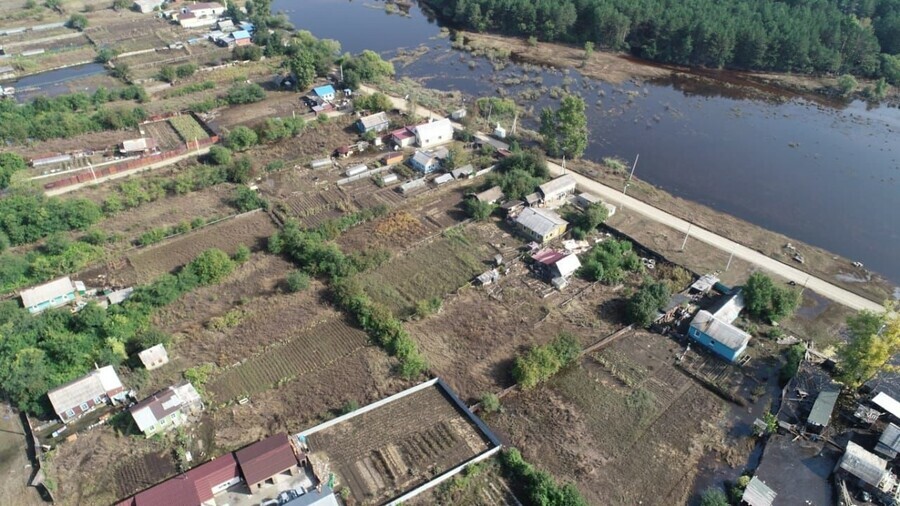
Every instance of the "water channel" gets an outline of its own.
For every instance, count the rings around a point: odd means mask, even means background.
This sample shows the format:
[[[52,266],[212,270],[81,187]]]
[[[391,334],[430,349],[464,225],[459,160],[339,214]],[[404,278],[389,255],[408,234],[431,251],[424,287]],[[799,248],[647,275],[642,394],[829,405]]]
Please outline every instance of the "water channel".
[[[673,79],[614,85],[582,78],[576,71],[531,70],[530,75],[548,87],[564,85],[584,96],[589,106],[590,144],[585,157],[594,160],[613,155],[630,161],[641,154],[636,176],[666,191],[861,262],[898,284],[900,279],[900,114],[897,108],[871,107],[862,101],[824,106],[798,97],[775,102],[737,96],[733,89],[698,88],[695,83]],[[439,91],[459,90],[471,96],[495,95],[499,81],[525,75],[521,67],[511,64],[498,73],[488,61],[451,49],[449,38],[441,37],[438,23],[414,6],[407,15],[387,12],[382,2],[371,0],[275,0],[273,10],[285,12],[297,28],[309,30],[318,37],[340,40],[344,51],[357,52],[369,48],[391,58],[401,48],[429,47],[427,55],[406,66],[397,65],[398,77],[412,77]],[[546,95],[533,104],[538,108],[555,102]],[[513,97],[521,87],[504,85]]]
[[[50,97],[72,92],[67,83],[73,80],[100,74],[107,72],[103,64],[97,63],[87,63],[26,76],[12,82],[1,84],[17,88],[16,99],[20,102],[26,102],[38,96]]]

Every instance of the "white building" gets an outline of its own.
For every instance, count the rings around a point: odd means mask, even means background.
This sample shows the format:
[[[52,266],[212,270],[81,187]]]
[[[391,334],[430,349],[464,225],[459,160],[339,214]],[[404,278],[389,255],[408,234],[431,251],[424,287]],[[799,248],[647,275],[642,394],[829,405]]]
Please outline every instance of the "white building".
[[[142,13],[149,13],[162,6],[165,2],[165,0],[135,0],[133,5],[136,10]]]
[[[453,139],[453,128],[450,119],[443,119],[419,125],[414,128],[417,144],[422,148],[427,148],[451,142]]]
[[[206,2],[188,5],[182,8],[178,18],[179,24],[185,28],[193,28],[216,25],[220,16],[225,13],[226,8],[219,3],[211,2]]]
[[[168,356],[163,344],[160,343],[142,351],[138,355],[142,363],[147,370],[153,370],[162,366],[169,362]]]

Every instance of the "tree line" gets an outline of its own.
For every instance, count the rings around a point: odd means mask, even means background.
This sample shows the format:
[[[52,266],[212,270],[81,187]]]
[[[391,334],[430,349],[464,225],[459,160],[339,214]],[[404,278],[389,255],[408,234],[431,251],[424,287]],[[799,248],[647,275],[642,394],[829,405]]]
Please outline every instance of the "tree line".
[[[625,50],[648,60],[686,65],[791,72],[851,73],[868,77],[883,77],[893,84],[900,85],[900,0],[790,0],[491,0],[427,0],[445,19],[477,31],[496,31],[508,34],[534,37],[540,40],[582,44],[588,42],[614,50]]]

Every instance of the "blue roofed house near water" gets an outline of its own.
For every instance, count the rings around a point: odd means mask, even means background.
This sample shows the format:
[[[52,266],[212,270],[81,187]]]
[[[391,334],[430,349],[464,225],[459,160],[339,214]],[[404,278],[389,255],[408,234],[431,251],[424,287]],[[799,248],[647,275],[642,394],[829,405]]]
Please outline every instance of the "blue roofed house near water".
[[[312,91],[319,97],[324,100],[333,100],[335,97],[335,91],[332,85],[326,85],[324,86],[317,87]]]
[[[716,354],[731,362],[735,362],[745,350],[750,340],[750,335],[732,324],[744,307],[744,302],[740,290],[724,297],[717,308],[712,311],[703,310],[699,311],[690,324],[689,335],[692,339]]]

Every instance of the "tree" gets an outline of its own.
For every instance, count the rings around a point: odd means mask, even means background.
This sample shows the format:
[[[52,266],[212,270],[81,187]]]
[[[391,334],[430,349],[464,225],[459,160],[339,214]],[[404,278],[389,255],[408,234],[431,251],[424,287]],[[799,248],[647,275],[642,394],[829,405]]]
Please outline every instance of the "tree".
[[[234,60],[241,61],[259,61],[263,54],[262,50],[259,46],[253,45],[247,45],[245,46],[237,46],[233,49],[232,56]]]
[[[572,230],[573,237],[580,239],[593,231],[608,218],[608,208],[601,202],[590,204],[581,214],[576,214],[572,220],[573,223]]]
[[[186,269],[195,275],[200,285],[208,285],[220,282],[234,270],[235,263],[224,251],[214,248],[205,251],[187,265]]]
[[[100,63],[107,63],[113,59],[117,56],[117,52],[115,49],[107,47],[103,47],[98,50],[96,61]]]
[[[177,75],[176,68],[170,65],[166,65],[161,67],[158,74],[159,79],[169,83],[173,83],[176,79]]]
[[[703,492],[701,497],[700,506],[729,506],[728,498],[724,492],[717,488],[710,488]]]
[[[899,306],[895,303],[887,306],[884,313],[876,313],[869,311],[863,311],[846,319],[851,339],[838,349],[840,378],[848,387],[856,389],[881,371],[894,368],[887,362],[900,351],[900,315],[896,312]]]
[[[584,45],[584,60],[586,61],[590,59],[593,54],[594,50],[594,43],[591,41],[586,41]]]
[[[776,286],[770,277],[760,272],[754,272],[749,278],[743,289],[743,296],[748,313],[755,318],[775,322],[791,315],[800,304],[800,294],[795,290],[785,287]]]
[[[262,87],[255,83],[239,83],[232,86],[228,91],[225,98],[228,104],[233,105],[247,104],[262,101],[265,97],[265,92]]]
[[[68,27],[79,31],[83,31],[88,25],[88,21],[87,17],[82,14],[75,13],[68,19],[67,25]]]
[[[476,221],[486,221],[496,208],[496,206],[479,200],[474,198],[468,198],[463,204],[467,214]]]
[[[304,90],[308,88],[314,81],[316,76],[315,61],[314,56],[308,51],[301,50],[292,56],[288,62],[289,67],[296,80],[297,89]]]
[[[210,149],[205,160],[212,164],[222,166],[230,164],[232,159],[232,152],[227,148],[222,146],[214,145]]]
[[[588,140],[586,109],[585,102],[581,97],[574,95],[567,95],[562,99],[559,110],[554,111],[546,107],[542,112],[540,132],[544,140],[544,147],[549,154],[556,157],[563,156],[570,158],[579,158],[584,152],[587,146]]]
[[[129,66],[125,63],[121,62],[117,62],[117,63],[111,72],[112,76],[127,82],[129,82],[131,78],[131,70]]]
[[[668,301],[670,296],[670,292],[668,286],[665,282],[655,282],[646,278],[640,289],[631,296],[626,305],[626,311],[628,320],[633,323],[644,327],[648,326],[653,322],[653,318]]]
[[[176,74],[178,78],[186,78],[192,76],[198,69],[197,65],[191,63],[187,63],[178,66],[175,70]]]
[[[285,281],[288,291],[292,293],[302,291],[308,288],[310,284],[310,278],[306,273],[300,270],[294,270],[287,276]]]
[[[238,264],[242,264],[249,260],[251,253],[250,249],[245,245],[241,244],[237,249],[232,259]]]
[[[384,94],[380,92],[375,92],[374,94],[358,96],[354,100],[355,109],[367,110],[373,113],[378,112],[387,111],[393,108],[393,102]]]
[[[847,96],[851,94],[858,86],[858,82],[852,75],[848,74],[844,74],[838,78],[837,82],[839,91],[843,96]]]
[[[235,151],[244,151],[254,146],[258,143],[258,137],[255,131],[245,126],[237,126],[227,134],[224,143],[227,147]]]
[[[228,169],[227,176],[227,180],[233,183],[244,184],[251,180],[253,173],[253,169],[251,161],[248,157],[245,156],[238,159],[236,159]],[[259,203],[258,200],[253,203]]]
[[[13,153],[0,153],[0,189],[5,189],[9,186],[15,173],[26,169],[27,165],[22,157]]]
[[[257,192],[245,186],[242,186],[237,188],[235,192],[234,205],[241,212],[248,212],[255,209],[266,209],[268,205],[267,201],[260,196]]]

